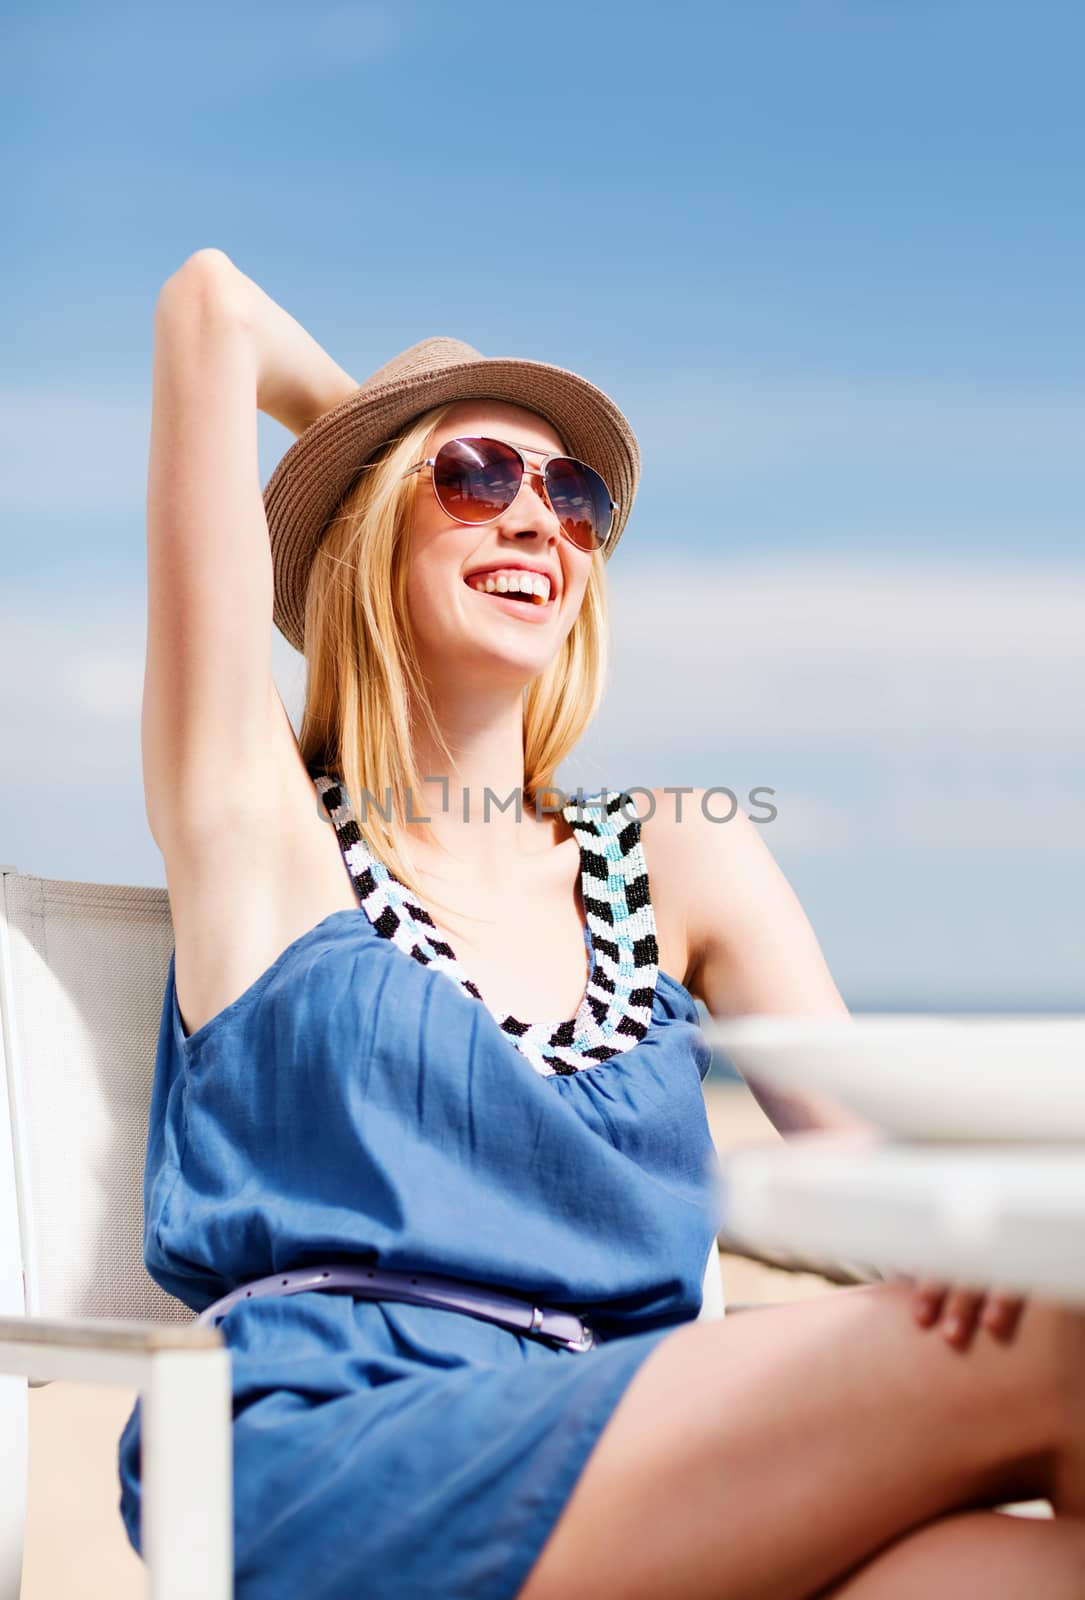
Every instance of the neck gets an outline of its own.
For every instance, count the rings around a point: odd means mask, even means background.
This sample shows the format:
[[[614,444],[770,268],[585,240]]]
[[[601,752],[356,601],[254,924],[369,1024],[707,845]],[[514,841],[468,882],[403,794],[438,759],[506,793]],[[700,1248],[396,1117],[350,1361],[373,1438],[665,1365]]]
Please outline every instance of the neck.
[[[435,715],[451,755],[451,762],[418,719],[413,752],[422,784],[421,794],[412,795],[410,815],[417,820],[408,825],[407,839],[418,857],[441,856],[441,870],[448,882],[475,879],[479,873],[499,875],[539,849],[541,828],[553,835],[552,816],[524,800],[523,704],[521,687],[496,687],[484,698],[432,691]]]

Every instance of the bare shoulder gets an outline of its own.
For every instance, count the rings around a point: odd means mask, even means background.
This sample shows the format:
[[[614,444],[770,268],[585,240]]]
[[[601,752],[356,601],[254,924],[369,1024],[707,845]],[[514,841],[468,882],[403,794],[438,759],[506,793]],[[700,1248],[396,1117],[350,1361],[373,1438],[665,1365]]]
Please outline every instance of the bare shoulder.
[[[659,953],[658,966],[688,987],[691,963],[689,939],[681,886],[683,874],[675,853],[673,832],[665,823],[659,802],[660,791],[639,790],[630,795],[640,821],[640,838],[648,881]]]
[[[357,905],[331,824],[320,817],[317,790],[304,763],[294,731],[276,689],[261,752],[223,774],[221,810],[210,809],[200,827],[161,843],[174,933],[177,999],[186,1033],[190,1035],[243,994],[292,943],[333,911]]]
[[[707,822],[715,797],[695,787],[636,789],[628,792],[641,824],[640,832],[660,946],[660,966],[679,978],[697,996],[698,939],[697,890],[707,864],[706,855],[726,847],[731,858],[749,848],[749,840],[742,837],[743,831],[752,827],[743,817],[738,827],[713,825]]]
[[[749,817],[739,801],[720,789],[667,787],[636,792],[633,797],[642,823],[641,834],[658,926],[684,954],[686,987],[715,1015],[806,1011],[823,1014],[845,1010],[807,915],[765,839],[765,824]]]

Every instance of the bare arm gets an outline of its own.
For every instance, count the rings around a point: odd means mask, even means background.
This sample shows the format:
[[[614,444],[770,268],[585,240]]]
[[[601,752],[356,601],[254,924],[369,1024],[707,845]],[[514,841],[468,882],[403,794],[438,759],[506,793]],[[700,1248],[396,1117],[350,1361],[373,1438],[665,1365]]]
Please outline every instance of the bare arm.
[[[254,785],[276,771],[275,751],[294,739],[271,673],[273,582],[271,550],[258,472],[256,410],[261,407],[291,429],[300,430],[358,386],[298,323],[239,271],[222,251],[198,250],[162,286],[154,312],[153,395],[147,494],[148,633],[142,716],[145,803],[152,834],[171,860],[190,857],[199,842],[221,836],[237,786],[224,783],[224,773],[246,771]]]
[[[219,272],[222,293],[252,340],[256,371],[256,406],[297,435],[359,388],[357,381],[341,368],[306,329],[221,251],[201,251],[196,254],[219,259],[211,264]]]
[[[687,889],[688,989],[716,1016],[759,1014],[838,1018],[851,1015],[837,989],[806,914],[755,825],[739,812],[727,823],[709,823],[699,809],[703,790],[695,789],[683,804],[683,821],[667,828],[662,856]],[[912,1311],[921,1328],[940,1324],[947,1342],[966,1350],[980,1321],[997,1337],[1009,1341],[1015,1335],[1024,1302],[1018,1296],[980,1293],[974,1287],[956,1288],[921,1278],[915,1282]],[[879,1129],[839,1105],[815,1096],[785,1095],[751,1078],[747,1085],[776,1128],[785,1135],[819,1128],[834,1129],[875,1141],[883,1138]],[[674,796],[653,790],[658,809],[665,816]],[[858,1268],[868,1281],[883,1277],[880,1272]]]
[[[701,790],[695,789],[682,806],[682,821],[669,824],[676,869],[686,888],[690,991],[716,1017],[752,1014],[791,1015],[818,1018],[849,1017],[848,1009],[835,984],[814,933],[798,899],[756,827],[740,811],[727,823],[707,821],[700,807]],[[786,1134],[822,1128],[869,1132],[870,1125],[846,1109],[816,1096],[787,1095],[755,1080],[747,1080],[752,1093],[778,1130]],[[661,793],[661,811],[674,799]]]

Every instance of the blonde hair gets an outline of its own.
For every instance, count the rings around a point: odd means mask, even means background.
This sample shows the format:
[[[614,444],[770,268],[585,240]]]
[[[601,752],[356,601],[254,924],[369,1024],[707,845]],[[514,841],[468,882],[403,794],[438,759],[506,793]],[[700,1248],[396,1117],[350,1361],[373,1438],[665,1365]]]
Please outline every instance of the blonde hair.
[[[418,417],[374,453],[343,500],[316,552],[307,589],[305,611],[306,694],[298,745],[308,767],[342,779],[359,827],[369,849],[415,894],[423,898],[400,843],[408,820],[407,799],[417,820],[424,791],[414,760],[411,732],[415,717],[421,715],[440,749],[452,760],[429,697],[414,644],[406,600],[407,553],[412,512],[420,474],[402,475],[426,453],[427,439],[457,402],[449,402]],[[608,610],[604,557],[595,550],[582,603],[572,627],[555,656],[524,690],[524,803],[532,807],[553,788],[554,773],[579,740],[602,700],[608,657]]]

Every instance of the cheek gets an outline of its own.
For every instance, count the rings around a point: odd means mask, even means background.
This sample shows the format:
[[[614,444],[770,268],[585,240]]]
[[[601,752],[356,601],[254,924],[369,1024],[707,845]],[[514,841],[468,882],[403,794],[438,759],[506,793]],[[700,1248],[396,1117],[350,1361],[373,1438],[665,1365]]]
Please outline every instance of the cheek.
[[[446,558],[442,559],[441,545],[434,533],[423,525],[415,529],[407,567],[405,588],[409,615],[420,631],[448,610],[448,600],[457,575]]]
[[[446,607],[440,604],[435,582],[427,577],[423,569],[417,566],[407,573],[406,596],[408,615],[415,633],[423,637],[432,633]]]

